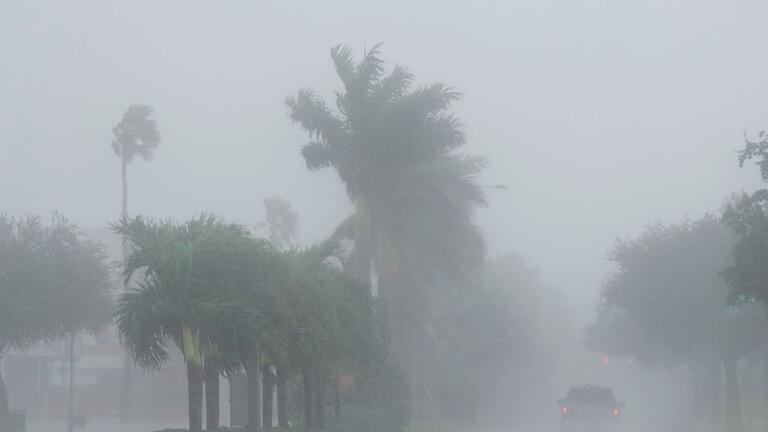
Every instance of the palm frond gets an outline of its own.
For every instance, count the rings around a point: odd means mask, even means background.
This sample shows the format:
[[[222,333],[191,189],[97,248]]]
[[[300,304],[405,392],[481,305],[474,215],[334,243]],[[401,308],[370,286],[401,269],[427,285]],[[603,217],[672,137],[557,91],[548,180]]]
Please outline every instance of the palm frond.
[[[373,107],[380,111],[386,109],[392,103],[406,94],[413,81],[413,75],[404,66],[396,65],[392,72],[374,85],[373,92],[372,103]]]
[[[112,146],[113,150],[117,156],[124,157],[128,163],[137,155],[141,157],[145,160],[150,160],[160,141],[160,136],[156,122],[152,117],[153,109],[147,105],[131,105],[126,111],[118,125],[112,128],[113,135]]]
[[[343,132],[343,126],[341,121],[335,116],[322,99],[317,96],[311,89],[301,89],[296,96],[287,98],[285,102],[289,109],[289,117],[294,123],[298,123],[303,129],[309,133],[311,138],[322,139],[326,144],[330,141],[338,141]]]
[[[423,118],[446,111],[455,102],[460,99],[461,94],[455,90],[440,83],[436,83],[428,86],[422,86],[407,94],[395,101],[392,105],[391,109],[415,118]]]
[[[354,87],[356,73],[352,49],[348,46],[341,44],[334,46],[331,50],[331,57],[337,74],[347,90],[348,91]]]
[[[133,289],[121,295],[118,300],[114,314],[121,340],[131,354],[133,358],[141,367],[149,369],[156,369],[166,363],[169,357],[166,345],[170,337],[170,333],[177,331],[167,317],[173,307],[167,303],[158,287],[148,283],[141,283],[138,289]]]
[[[383,74],[383,60],[379,57],[380,49],[383,44],[380,42],[375,45],[365,53],[362,61],[357,65],[356,70],[357,91],[363,91],[368,92],[381,77]]]
[[[332,154],[325,144],[313,141],[306,144],[300,149],[308,170],[314,171],[333,166],[334,160],[333,162]]]

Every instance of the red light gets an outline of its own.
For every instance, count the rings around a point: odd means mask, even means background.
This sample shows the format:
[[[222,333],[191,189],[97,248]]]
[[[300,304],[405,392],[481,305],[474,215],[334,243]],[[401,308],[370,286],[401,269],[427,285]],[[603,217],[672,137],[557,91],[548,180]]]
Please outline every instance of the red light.
[[[568,411],[568,410],[567,406],[563,406],[561,410],[563,415],[567,415]]]
[[[603,362],[606,366],[609,362],[609,359],[606,355],[606,357],[603,357]]]
[[[619,416],[620,412],[621,411],[617,408],[614,408],[613,411],[613,415],[617,417]]]

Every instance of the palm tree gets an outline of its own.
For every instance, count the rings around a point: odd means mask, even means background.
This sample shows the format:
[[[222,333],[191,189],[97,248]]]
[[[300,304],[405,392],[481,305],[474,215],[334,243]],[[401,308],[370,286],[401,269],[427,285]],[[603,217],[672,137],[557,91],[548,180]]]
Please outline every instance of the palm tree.
[[[120,157],[121,161],[122,187],[122,205],[121,218],[128,218],[128,189],[127,166],[137,155],[148,162],[151,158],[160,141],[160,137],[156,123],[152,116],[153,111],[151,107],[146,105],[131,105],[125,112],[120,122],[112,128],[113,136],[111,146],[116,156]],[[124,371],[120,413],[122,421],[128,421],[130,417],[131,359],[126,356]],[[122,243],[122,256],[124,263],[128,254],[126,240],[123,236]],[[127,287],[127,279],[124,286],[124,292]]]
[[[339,271],[329,265],[328,260],[341,252],[335,241],[326,241],[303,249],[293,248],[282,253],[291,275],[290,281],[282,287],[281,295],[287,306],[286,310],[288,318],[282,328],[290,343],[283,347],[284,353],[280,359],[279,369],[300,371],[303,381],[304,405],[304,426],[306,430],[322,430],[324,421],[324,401],[325,385],[331,359],[338,346],[334,346],[331,321],[333,302],[332,290],[337,286],[326,282]],[[288,414],[282,412],[279,417]]]
[[[172,342],[183,352],[187,370],[188,388],[189,426],[191,432],[200,432],[202,427],[203,366],[212,353],[218,355],[220,346],[228,347],[235,340],[257,328],[258,319],[254,311],[240,295],[239,288],[247,262],[244,258],[249,236],[243,228],[237,225],[228,225],[213,217],[201,216],[182,224],[146,220],[142,218],[123,219],[112,227],[115,232],[127,238],[133,249],[126,261],[125,280],[140,274],[138,288],[128,290],[119,297],[115,314],[122,341],[139,366],[149,369],[158,368],[168,360],[167,343]],[[218,417],[213,421],[209,418],[207,422],[210,430],[218,428]]]
[[[298,223],[298,216],[292,208],[290,201],[277,197],[272,197],[263,200],[266,215],[265,221],[256,226],[267,228],[269,241],[274,248],[279,251],[289,247],[296,235]],[[278,426],[282,428],[288,428],[287,412],[288,390],[288,378],[287,367],[273,364],[277,369],[273,374],[271,365],[264,365],[263,372],[264,378],[263,383],[263,399],[264,407],[263,411],[265,425],[272,426],[272,412],[273,400],[276,392],[277,400]],[[272,392],[273,386],[276,391]]]
[[[484,241],[474,222],[474,209],[486,205],[484,190],[474,181],[485,165],[483,160],[456,153],[467,142],[461,123],[448,111],[460,94],[441,83],[412,88],[413,76],[403,66],[395,66],[391,73],[385,75],[378,44],[367,52],[359,63],[355,63],[350,48],[340,45],[331,49],[331,58],[345,90],[336,93],[336,112],[311,90],[305,88],[286,100],[290,118],[309,134],[309,141],[301,150],[308,169],[313,171],[331,167],[336,170],[355,208],[354,214],[339,226],[334,237],[355,240],[349,264],[354,275],[367,282],[377,275],[377,292],[385,297],[390,306],[393,342],[396,356],[413,375],[418,360],[413,357],[419,343],[410,336],[420,333],[423,323],[419,320],[428,304],[427,284],[437,273],[445,273],[460,276],[469,268],[481,264],[484,252]]]
[[[298,225],[298,216],[289,201],[278,197],[272,197],[263,200],[266,216],[264,222],[260,223],[257,227],[266,227],[268,231],[268,239],[277,250],[282,250],[290,245],[291,241],[295,238]]]

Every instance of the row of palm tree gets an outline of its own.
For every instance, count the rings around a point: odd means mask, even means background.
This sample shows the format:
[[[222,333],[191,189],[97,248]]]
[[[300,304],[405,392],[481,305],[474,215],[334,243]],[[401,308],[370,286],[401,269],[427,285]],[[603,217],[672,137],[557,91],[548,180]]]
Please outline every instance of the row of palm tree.
[[[378,45],[365,52],[362,60],[356,62],[349,47],[339,45],[331,49],[331,58],[344,89],[336,93],[335,110],[309,88],[286,100],[290,118],[310,135],[301,151],[308,169],[315,170],[332,167],[337,171],[355,208],[354,213],[339,225],[332,237],[333,241],[352,240],[353,247],[345,262],[344,271],[364,284],[373,285],[372,292],[386,303],[394,355],[407,372],[417,395],[430,393],[419,380],[419,365],[423,363],[422,346],[427,333],[425,320],[439,292],[433,292],[435,278],[451,277],[459,279],[484,261],[485,242],[473,219],[476,209],[487,204],[484,189],[474,181],[486,165],[484,159],[458,153],[467,142],[462,123],[449,111],[460,96],[458,92],[440,83],[413,87],[414,76],[404,67],[398,65],[386,74]],[[113,148],[123,162],[123,219],[127,220],[127,191],[126,164],[136,155],[149,159],[159,140],[151,109],[139,105],[130,107],[116,128]],[[271,229],[278,224],[270,223],[270,238],[278,249],[285,247],[289,240]],[[260,362],[242,361],[246,370],[259,370]],[[277,368],[278,389],[284,385],[284,374]],[[281,221],[288,230],[296,222],[290,217]],[[267,202],[279,213],[284,202]],[[271,364],[267,370],[266,378],[272,379]],[[249,353],[243,358],[253,358],[256,353]],[[125,242],[124,255],[129,253]]]
[[[219,426],[219,376],[244,369],[248,377],[250,431],[259,427],[257,390],[260,373],[265,376],[264,395],[271,394],[273,383],[278,387],[278,401],[283,401],[278,419],[281,426],[288,426],[285,408],[287,381],[290,376],[302,376],[305,397],[304,415],[306,428],[322,429],[325,389],[344,372],[359,371],[383,361],[387,355],[385,341],[374,324],[375,309],[369,288],[348,275],[341,266],[343,261],[334,258],[340,250],[334,242],[327,242],[302,250],[276,251],[267,240],[254,238],[244,226],[227,223],[216,217],[204,215],[182,223],[141,218],[126,218],[113,225],[114,232],[125,237],[131,246],[124,273],[125,279],[134,278],[137,284],[119,297],[115,314],[120,337],[137,364],[145,369],[156,369],[169,361],[171,345],[182,352],[187,371],[190,432],[202,431],[202,400],[206,398],[206,430],[216,430]],[[264,409],[264,426],[272,426],[271,411]]]

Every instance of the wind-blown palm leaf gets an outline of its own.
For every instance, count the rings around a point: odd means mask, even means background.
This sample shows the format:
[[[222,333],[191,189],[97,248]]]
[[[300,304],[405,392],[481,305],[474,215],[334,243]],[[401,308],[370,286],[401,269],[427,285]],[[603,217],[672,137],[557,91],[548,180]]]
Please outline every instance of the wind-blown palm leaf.
[[[227,346],[232,339],[245,340],[237,334],[257,329],[263,322],[260,312],[242,297],[245,285],[252,282],[249,274],[254,247],[261,248],[263,244],[252,240],[242,226],[224,223],[214,216],[202,215],[183,224],[140,218],[124,219],[111,227],[116,233],[125,235],[134,248],[126,261],[125,278],[131,278],[138,272],[143,272],[138,289],[127,292],[119,299],[116,315],[121,336],[139,364],[149,368],[156,368],[168,359],[166,345],[170,340],[181,347],[182,341],[181,333],[183,328],[189,328],[211,346]]]
[[[392,103],[396,101],[405,95],[413,81],[413,75],[404,66],[396,65],[390,74],[382,79],[374,85],[371,102],[373,107],[380,112],[390,107]]]
[[[130,162],[137,154],[145,160],[150,160],[160,141],[160,137],[155,120],[152,117],[153,111],[151,107],[146,105],[131,105],[124,114],[120,122],[112,129],[113,135],[112,148],[116,155],[120,157],[125,156],[126,162]]]
[[[137,364],[144,368],[155,369],[165,364],[169,357],[167,345],[172,334],[180,334],[180,328],[169,328],[168,324],[174,320],[168,320],[168,314],[173,314],[173,308],[168,305],[159,290],[148,283],[141,283],[139,289],[133,289],[121,295],[117,302],[115,313],[116,321],[122,342],[132,355]]]

